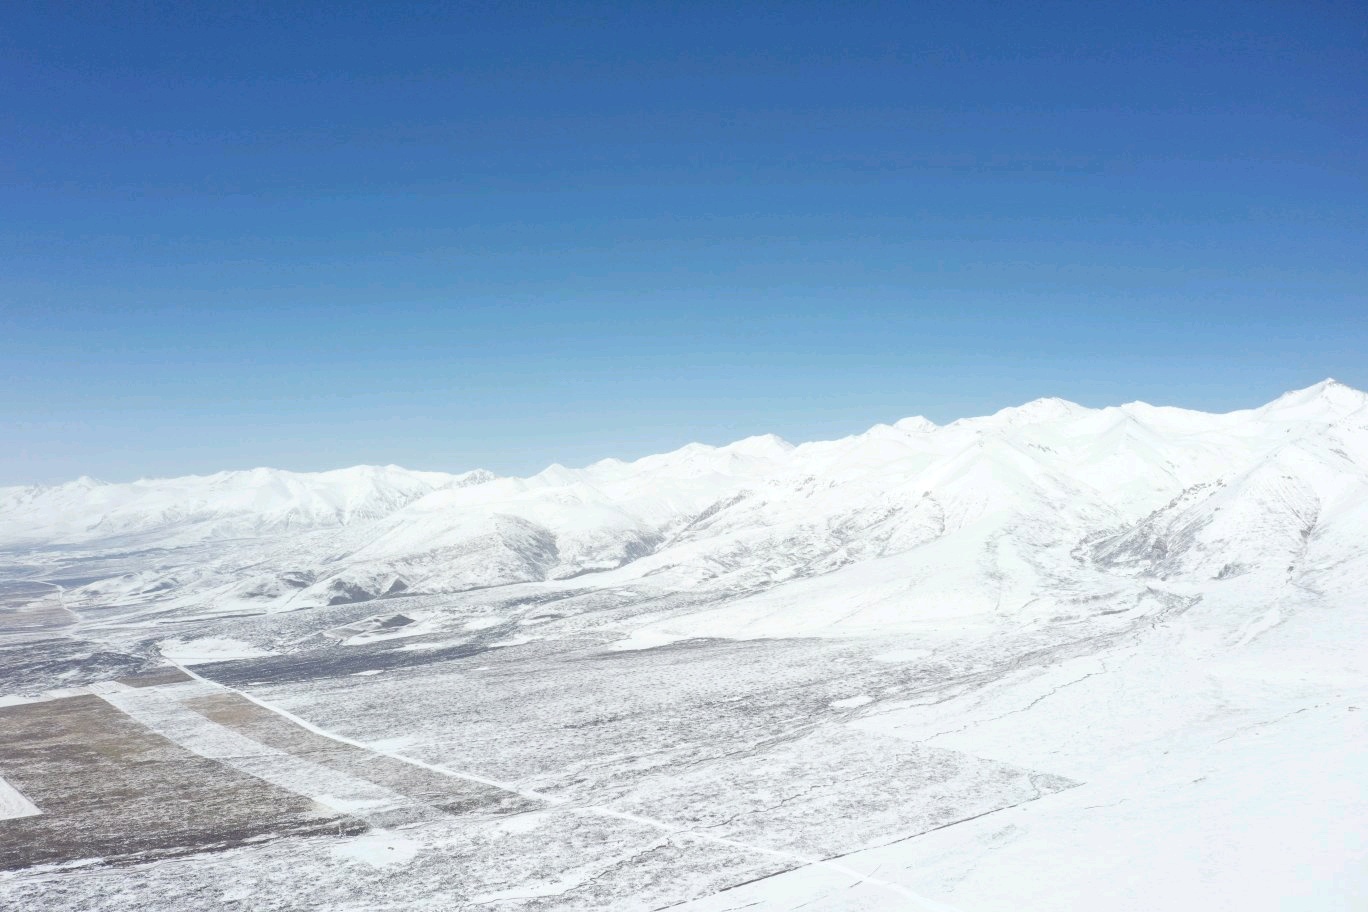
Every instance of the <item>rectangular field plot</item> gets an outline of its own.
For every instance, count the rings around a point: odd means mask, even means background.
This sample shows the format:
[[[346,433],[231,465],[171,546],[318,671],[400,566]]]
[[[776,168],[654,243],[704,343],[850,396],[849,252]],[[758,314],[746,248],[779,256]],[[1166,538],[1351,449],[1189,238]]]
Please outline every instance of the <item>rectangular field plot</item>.
[[[506,814],[539,809],[541,805],[499,788],[451,777],[316,734],[234,693],[223,692],[187,700],[185,705],[211,721],[269,747],[295,756],[304,757],[322,766],[375,783],[446,813],[459,816],[469,814]]]
[[[148,730],[96,696],[80,696],[0,708],[0,776],[42,812],[37,815],[0,820],[0,870],[89,859],[126,861],[226,847],[276,835],[358,833],[366,828],[362,822],[330,811],[309,800],[191,752]]]

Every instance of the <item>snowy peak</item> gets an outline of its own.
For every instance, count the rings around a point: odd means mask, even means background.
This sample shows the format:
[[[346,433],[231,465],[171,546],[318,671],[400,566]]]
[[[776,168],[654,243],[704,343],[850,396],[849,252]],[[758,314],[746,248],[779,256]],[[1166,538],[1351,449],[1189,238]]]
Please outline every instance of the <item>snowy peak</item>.
[[[1000,423],[1017,425],[1052,422],[1076,417],[1087,411],[1083,406],[1057,397],[1037,399],[1020,406],[1003,409],[991,417]]]
[[[1368,405],[1368,394],[1329,378],[1302,390],[1289,391],[1259,410],[1269,416],[1282,420],[1333,420],[1346,417],[1362,410]]]
[[[939,426],[922,416],[911,416],[900,420],[894,423],[893,427],[902,432],[912,434],[924,434],[931,433],[937,430]]]
[[[720,450],[745,456],[776,459],[784,456],[794,449],[794,445],[774,434],[765,434],[745,438],[719,448]]]

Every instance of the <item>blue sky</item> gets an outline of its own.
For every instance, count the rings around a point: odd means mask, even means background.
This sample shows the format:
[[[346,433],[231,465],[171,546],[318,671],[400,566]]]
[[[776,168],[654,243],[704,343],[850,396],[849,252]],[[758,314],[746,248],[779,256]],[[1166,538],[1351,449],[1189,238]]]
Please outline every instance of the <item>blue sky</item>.
[[[111,480],[264,465],[310,470],[364,462],[521,473],[773,431],[794,440],[839,436],[915,413],[943,421],[1053,394],[1095,406],[1137,399],[1220,410],[1254,405],[1327,376],[1368,388],[1368,11],[1359,3],[422,4],[14,3],[0,12],[0,484],[56,481],[86,473]]]

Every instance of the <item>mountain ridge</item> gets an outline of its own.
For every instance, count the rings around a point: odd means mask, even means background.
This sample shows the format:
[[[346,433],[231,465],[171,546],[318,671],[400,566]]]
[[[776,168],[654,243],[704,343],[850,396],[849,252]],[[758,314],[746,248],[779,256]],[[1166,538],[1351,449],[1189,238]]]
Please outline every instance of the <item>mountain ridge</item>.
[[[1368,432],[1359,423],[1368,395],[1328,380],[1257,407],[1217,415],[1138,403],[1097,409],[1048,398],[939,426],[914,418],[835,440],[792,444],[773,435],[756,435],[722,446],[694,444],[628,462],[608,458],[578,469],[553,465],[530,477],[500,477],[479,469],[457,475],[365,466],[322,473],[292,473],[263,469],[105,486],[82,480],[54,488],[0,490],[0,549],[157,547],[168,551],[165,568],[97,585],[90,598],[177,599],[188,605],[284,610],[376,598],[396,592],[437,594],[513,585],[673,586],[717,595],[780,590],[805,578],[844,573],[913,580],[925,610],[961,614],[1012,601],[1049,606],[1059,580],[1081,591],[1133,585],[1132,576],[1236,575],[1219,569],[1285,560],[1290,545],[1277,529],[1300,512],[1353,516],[1361,478],[1368,478]],[[880,582],[868,616],[848,612],[836,627],[866,629],[910,590]],[[1250,538],[1219,517],[1228,509],[1267,534]],[[1083,541],[1093,570],[1069,562]],[[1241,553],[1218,561],[1197,556],[1236,546]]]
[[[1304,388],[1287,391],[1264,405],[1225,412],[1210,412],[1169,405],[1154,405],[1139,399],[1118,405],[1093,408],[1059,397],[1041,397],[1016,406],[1007,406],[989,415],[961,417],[941,426],[919,415],[905,417],[889,423],[876,423],[865,431],[847,437],[792,443],[774,433],[761,433],[719,445],[691,442],[672,450],[628,460],[612,457],[605,457],[577,469],[554,462],[528,478],[558,470],[587,470],[606,465],[628,465],[690,452],[736,451],[755,448],[763,442],[785,450],[813,444],[831,443],[888,429],[903,432],[930,433],[956,427],[977,426],[993,419],[1087,413],[1095,414],[1118,410],[1128,414],[1134,409],[1163,414],[1223,418],[1329,400],[1349,403],[1349,412],[1368,405],[1368,394],[1330,377]],[[504,477],[481,467],[457,472],[412,469],[392,464],[363,464],[309,472],[261,466],[202,474],[145,477],[126,482],[107,482],[85,474],[65,483],[0,486],[0,498],[11,492],[25,491],[34,492],[74,487],[145,486],[158,483],[194,480],[211,480],[265,473],[296,478],[304,478],[362,472],[395,471],[411,475],[453,478],[483,474],[491,479]]]

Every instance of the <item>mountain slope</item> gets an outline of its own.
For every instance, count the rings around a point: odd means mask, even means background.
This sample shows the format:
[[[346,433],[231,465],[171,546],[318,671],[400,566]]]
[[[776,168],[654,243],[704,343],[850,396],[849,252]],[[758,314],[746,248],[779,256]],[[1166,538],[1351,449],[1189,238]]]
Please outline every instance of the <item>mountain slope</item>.
[[[1329,382],[1224,416],[1135,403],[1097,410],[1048,399],[939,427],[913,418],[838,440],[791,445],[771,436],[511,479],[362,469],[304,477],[266,471],[112,486],[83,483],[0,494],[6,633],[0,702],[62,697],[83,685],[171,742],[365,820],[374,846],[352,858],[349,837],[268,840],[237,853],[206,851],[167,863],[83,867],[80,878],[44,870],[0,881],[25,909],[47,894],[112,908],[175,907],[252,882],[290,908],[391,907],[692,910],[903,909],[1361,909],[1368,894],[1363,849],[1368,561],[1368,395]],[[389,776],[395,762],[449,773],[462,798],[411,775]],[[193,664],[196,681],[178,681],[171,663]]]
[[[940,427],[911,418],[844,439],[793,446],[770,435],[718,447],[697,444],[630,462],[609,459],[578,470],[555,465],[530,478],[497,478],[483,471],[456,475],[364,467],[308,475],[266,469],[110,486],[85,479],[57,487],[0,491],[0,547],[155,547],[169,550],[164,567],[94,586],[91,597],[178,599],[206,604],[256,602],[278,609],[359,601],[399,592],[435,594],[528,583],[673,588],[723,600],[754,596],[766,623],[743,625],[750,603],[729,603],[727,622],[714,630],[702,614],[673,632],[678,635],[851,631],[920,623],[934,617],[987,617],[1006,612],[1059,614],[1061,602],[1136,590],[1147,579],[1227,579],[1256,568],[1288,568],[1303,560],[1312,539],[1352,540],[1324,517],[1357,514],[1368,457],[1363,442],[1368,396],[1330,380],[1256,408],[1218,416],[1139,403],[1097,410],[1050,398]],[[769,611],[766,592],[829,575],[804,587],[844,592],[812,618]]]

